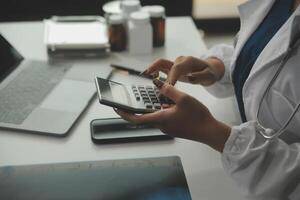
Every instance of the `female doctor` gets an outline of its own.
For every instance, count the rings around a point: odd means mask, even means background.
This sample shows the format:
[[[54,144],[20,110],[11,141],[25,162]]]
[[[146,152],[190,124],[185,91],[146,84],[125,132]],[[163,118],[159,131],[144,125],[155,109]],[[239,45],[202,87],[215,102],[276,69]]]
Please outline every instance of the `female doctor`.
[[[141,115],[130,114],[120,110],[115,111],[125,119],[134,123],[152,123],[159,127],[161,131],[170,135],[202,142],[222,153],[222,162],[225,170],[240,187],[248,198],[269,200],[278,199],[300,199],[300,114],[298,110],[300,99],[299,79],[300,75],[300,43],[298,39],[300,35],[300,0],[250,0],[240,6],[241,28],[234,46],[219,45],[213,48],[201,59],[193,57],[180,57],[173,61],[161,59],[152,64],[144,73],[156,75],[160,70],[168,75],[166,84],[154,79],[154,84],[160,89],[160,93],[175,101],[175,105],[166,108],[154,113]],[[192,97],[172,87],[178,80],[205,86],[209,92],[219,97],[224,97],[235,94],[243,123],[238,126],[230,127],[215,119],[204,105]]]

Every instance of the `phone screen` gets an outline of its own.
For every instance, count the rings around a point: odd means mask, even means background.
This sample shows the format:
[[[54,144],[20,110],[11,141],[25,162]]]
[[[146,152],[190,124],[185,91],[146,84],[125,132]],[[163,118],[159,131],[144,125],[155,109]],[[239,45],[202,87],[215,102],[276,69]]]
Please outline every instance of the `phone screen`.
[[[11,72],[14,70],[23,59],[23,58],[12,45],[10,45],[8,41],[1,35],[0,36],[0,82]]]

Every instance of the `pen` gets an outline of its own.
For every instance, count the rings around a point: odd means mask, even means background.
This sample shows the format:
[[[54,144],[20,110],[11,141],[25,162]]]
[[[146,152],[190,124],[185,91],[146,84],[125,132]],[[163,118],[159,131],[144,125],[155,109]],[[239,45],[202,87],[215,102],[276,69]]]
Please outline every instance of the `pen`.
[[[145,73],[147,70],[147,69],[141,72],[127,67],[117,64],[111,64],[111,68],[112,67],[116,69],[127,71],[128,73],[137,75],[145,78],[152,79],[156,78],[162,81],[166,81],[166,78],[158,76],[159,77],[154,77],[150,75],[146,75]]]
[[[146,74],[144,73],[148,70],[147,69],[145,70],[140,73],[139,72],[139,76],[142,76]]]
[[[129,73],[138,75],[142,75],[143,71],[142,73],[139,71],[129,68],[127,68],[127,67],[116,64],[111,64],[111,67],[113,67],[117,69],[128,71]]]

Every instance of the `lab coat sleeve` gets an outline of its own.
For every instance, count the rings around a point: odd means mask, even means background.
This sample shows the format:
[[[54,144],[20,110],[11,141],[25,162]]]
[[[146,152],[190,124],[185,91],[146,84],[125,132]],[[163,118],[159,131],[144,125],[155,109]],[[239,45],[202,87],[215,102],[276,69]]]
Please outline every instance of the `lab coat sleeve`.
[[[231,134],[225,145],[222,156],[222,162],[225,169],[246,195],[250,199],[271,200],[300,199],[300,143],[288,144],[279,138],[271,140],[264,139],[257,131],[257,123],[252,121],[232,128]]]
[[[220,59],[224,64],[225,66],[225,73],[221,80],[220,80],[211,86],[205,87],[206,90],[213,95],[217,97],[222,98],[228,97],[234,95],[234,91],[230,76],[231,73],[230,70],[234,48],[233,46],[221,44],[214,47],[209,50],[206,54],[202,56],[202,59],[212,58],[212,57]]]

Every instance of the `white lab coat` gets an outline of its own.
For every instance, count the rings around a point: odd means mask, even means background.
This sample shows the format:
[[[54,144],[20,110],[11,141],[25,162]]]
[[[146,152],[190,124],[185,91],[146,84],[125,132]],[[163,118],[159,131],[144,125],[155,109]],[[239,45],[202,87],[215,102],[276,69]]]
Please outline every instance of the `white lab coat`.
[[[289,45],[300,32],[300,6],[272,39],[258,58],[252,69],[243,89],[243,98],[246,115],[249,122],[233,127],[230,137],[226,143],[222,156],[222,161],[224,168],[249,199],[277,200],[294,199],[300,200],[300,110],[297,114],[285,133],[278,138],[269,141],[265,139],[257,132],[256,113],[263,94],[288,49]],[[283,70],[272,87],[262,107],[260,120],[265,127],[277,130],[285,123],[289,115],[300,99],[300,47],[296,49],[285,65]],[[251,0],[239,6],[239,10],[241,19],[241,27],[236,45],[232,46],[221,45],[214,48],[209,51],[206,57],[216,57],[222,60],[227,68],[224,77],[219,82],[212,86],[206,89],[217,96],[222,97],[233,95],[233,90],[231,78],[235,66],[235,62],[243,46],[249,37],[256,29],[262,21],[276,0]]]

